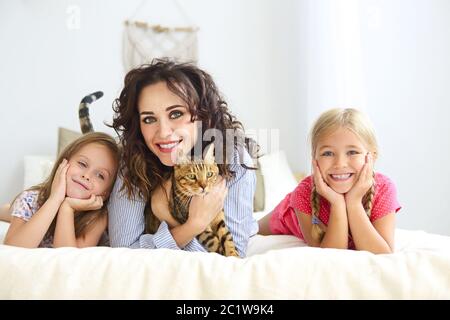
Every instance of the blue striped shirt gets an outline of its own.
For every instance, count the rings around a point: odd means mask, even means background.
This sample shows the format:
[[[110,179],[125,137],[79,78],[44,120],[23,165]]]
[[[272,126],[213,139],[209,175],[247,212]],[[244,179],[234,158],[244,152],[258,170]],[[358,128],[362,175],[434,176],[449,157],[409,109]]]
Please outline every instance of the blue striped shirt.
[[[192,240],[183,248],[178,247],[172,235],[166,222],[161,222],[160,226],[155,234],[144,234],[145,224],[144,210],[146,203],[142,198],[129,199],[125,189],[120,193],[123,183],[122,177],[118,176],[111,194],[108,205],[109,218],[108,220],[109,228],[110,246],[115,247],[146,248],[159,248],[182,249],[188,251],[201,251],[206,252],[205,248],[200,244],[196,238]],[[254,170],[250,170],[246,169],[239,164],[235,163],[230,165],[230,169],[235,172],[234,178],[227,182],[228,193],[224,203],[225,221],[228,228],[232,236],[237,249],[241,257],[245,256],[249,238],[258,232],[258,224],[253,215],[253,200],[256,184],[256,176]],[[248,163],[251,167],[250,157],[247,152],[244,152],[244,163]]]

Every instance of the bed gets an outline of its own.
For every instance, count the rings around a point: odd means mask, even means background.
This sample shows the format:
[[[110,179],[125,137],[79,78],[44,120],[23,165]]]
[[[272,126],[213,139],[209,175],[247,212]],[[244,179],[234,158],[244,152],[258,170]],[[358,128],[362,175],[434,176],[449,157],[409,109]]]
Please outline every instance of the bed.
[[[420,231],[397,230],[396,239],[397,253],[386,255],[376,255],[366,252],[347,250],[311,248],[293,236],[256,236],[250,241],[247,258],[241,259],[205,253],[196,253],[163,249],[154,250],[99,247],[81,249],[71,248],[47,249],[27,249],[0,245],[0,299],[450,299],[450,237],[435,235]]]
[[[290,236],[265,236],[257,235],[251,238],[246,258],[224,257],[213,253],[188,252],[163,249],[156,250],[100,247],[89,248],[29,249],[0,245],[0,299],[450,299],[450,237],[423,232],[398,229],[396,233],[396,252],[392,254],[376,255],[363,251],[311,248],[297,238]],[[264,176],[266,182],[266,208],[270,208],[273,202],[297,182],[282,174],[287,168],[273,168],[274,163],[280,164],[278,157],[273,163],[262,161],[262,169],[269,169]],[[0,221],[0,244],[9,224]],[[271,190],[269,186],[278,185],[270,179],[281,179],[283,187]],[[259,218],[264,215],[265,211],[255,213],[255,217]],[[270,172],[278,173],[271,177]]]

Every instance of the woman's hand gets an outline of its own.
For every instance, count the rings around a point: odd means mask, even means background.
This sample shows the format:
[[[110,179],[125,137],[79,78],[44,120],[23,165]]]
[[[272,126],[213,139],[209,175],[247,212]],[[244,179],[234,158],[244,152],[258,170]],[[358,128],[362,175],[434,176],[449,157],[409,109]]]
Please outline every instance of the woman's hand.
[[[52,183],[50,197],[59,203],[61,203],[64,201],[66,194],[66,176],[69,165],[68,161],[64,158],[63,160],[60,164],[57,169]]]
[[[78,199],[74,198],[66,197],[63,202],[62,207],[67,208],[74,211],[75,212],[88,211],[100,209],[103,205],[103,200],[102,196],[97,196],[93,194],[89,199]]]
[[[152,213],[157,217],[159,221],[165,221],[169,226],[170,229],[179,225],[179,223],[175,219],[170,213],[168,195],[170,195],[171,189],[171,181],[170,179],[163,183],[163,187],[157,187],[154,191],[151,197],[151,205]]]
[[[189,216],[188,221],[185,223],[188,224],[199,234],[204,231],[217,215],[223,208],[225,199],[227,195],[226,180],[220,177],[215,185],[209,193],[204,196],[194,196],[191,201],[189,209]]]
[[[352,201],[360,203],[362,199],[367,192],[372,186],[374,182],[373,179],[373,161],[372,156],[369,152],[365,158],[365,163],[360,172],[358,178],[356,182],[350,190],[345,194],[345,198],[346,202]]]
[[[345,199],[343,195],[338,193],[331,188],[327,184],[324,180],[318,164],[317,160],[313,160],[312,164],[313,172],[314,184],[318,193],[333,205],[334,204],[339,203],[339,201],[341,201],[345,202]]]

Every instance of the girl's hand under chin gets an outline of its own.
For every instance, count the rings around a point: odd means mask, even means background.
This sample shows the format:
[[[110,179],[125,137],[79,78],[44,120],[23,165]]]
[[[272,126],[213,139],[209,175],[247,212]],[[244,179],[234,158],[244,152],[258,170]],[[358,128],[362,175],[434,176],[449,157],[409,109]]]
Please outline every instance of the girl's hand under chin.
[[[345,199],[343,195],[335,191],[330,187],[328,185],[324,180],[319,167],[318,166],[317,160],[313,160],[312,164],[314,184],[316,188],[316,191],[323,197],[331,204],[335,204],[339,202],[340,201],[345,201]]]
[[[48,198],[52,198],[61,203],[64,201],[66,194],[66,176],[69,165],[68,161],[64,158],[63,160],[60,164],[57,169],[52,183],[50,197]]]
[[[374,182],[373,177],[373,163],[372,154],[368,153],[365,159],[365,163],[360,172],[358,178],[356,182],[350,190],[345,194],[345,198],[346,202],[353,201],[357,202],[361,202],[363,197],[372,186]]]
[[[74,198],[66,197],[63,203],[63,207],[69,208],[75,212],[88,211],[100,209],[103,205],[103,197],[92,194],[90,198],[88,199],[78,199]]]

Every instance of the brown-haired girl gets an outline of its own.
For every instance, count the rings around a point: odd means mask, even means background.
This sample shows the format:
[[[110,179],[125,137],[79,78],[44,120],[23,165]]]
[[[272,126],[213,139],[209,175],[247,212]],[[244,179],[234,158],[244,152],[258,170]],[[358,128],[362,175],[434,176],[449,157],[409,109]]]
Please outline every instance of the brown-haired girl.
[[[99,242],[107,227],[107,218],[106,203],[115,180],[120,156],[118,145],[112,137],[104,133],[87,133],[66,147],[58,158],[48,179],[43,183],[24,191],[17,196],[11,207],[11,224],[5,237],[4,244],[29,248],[44,247],[80,247],[96,246]]]

